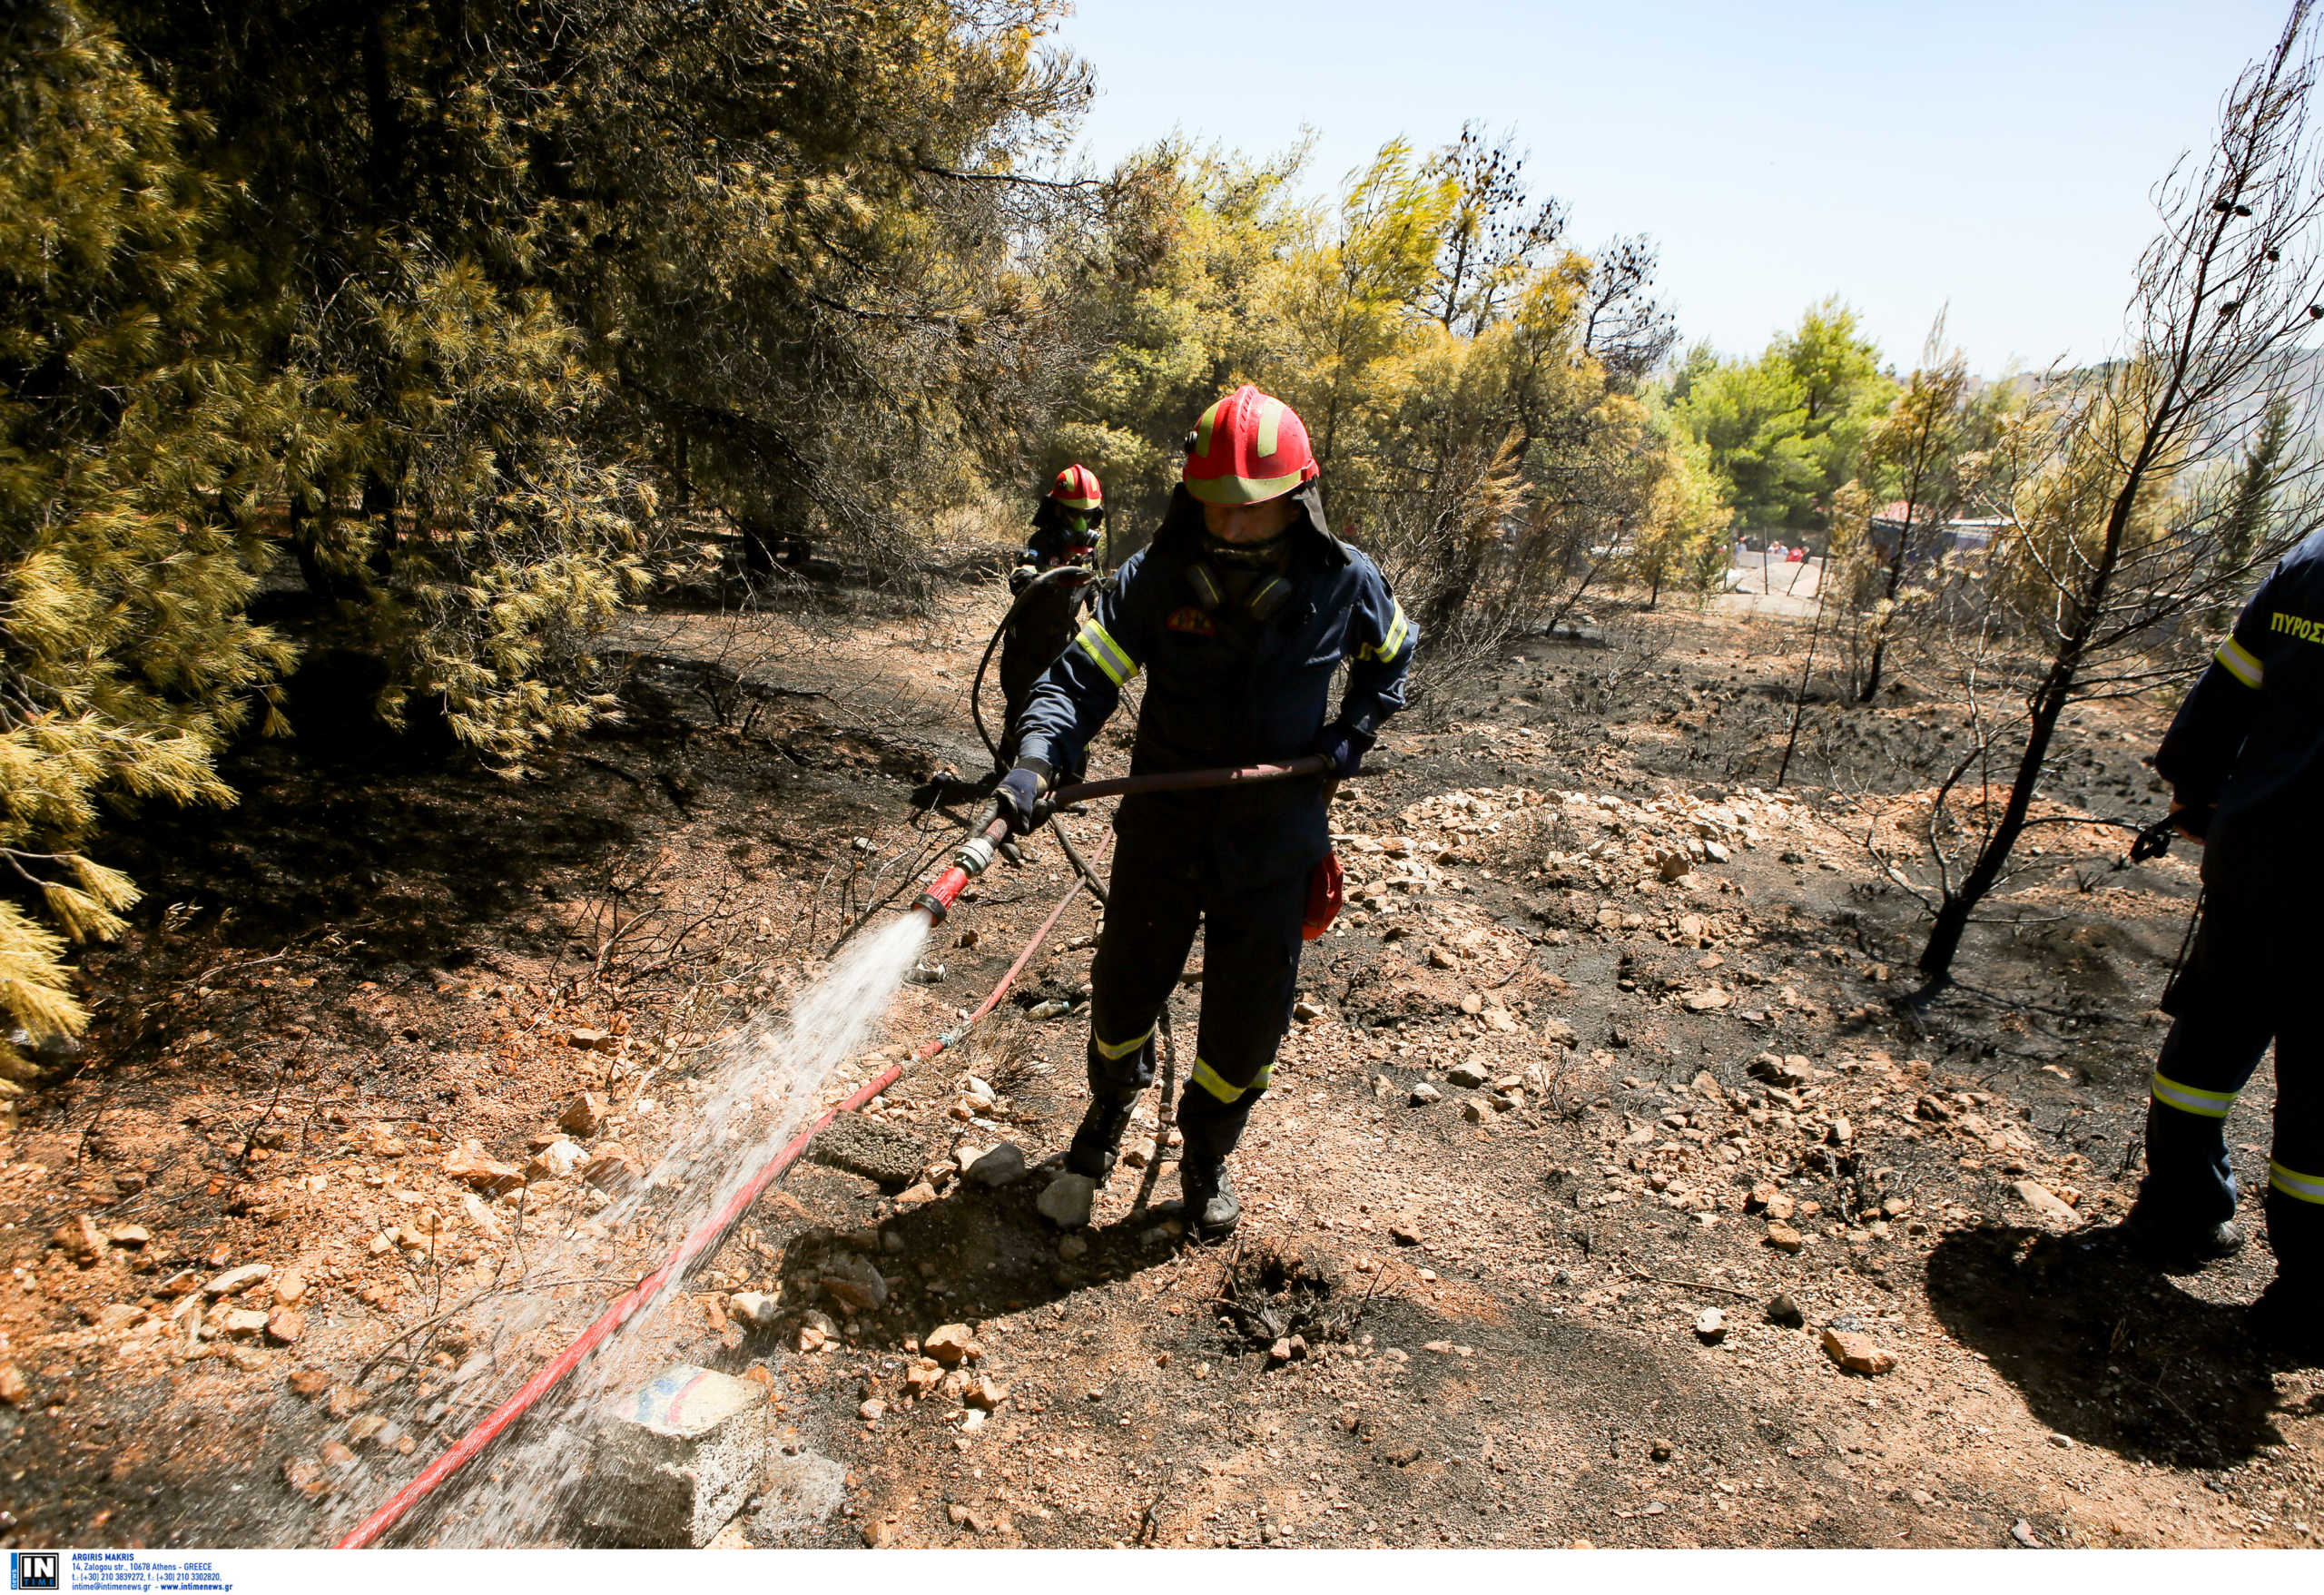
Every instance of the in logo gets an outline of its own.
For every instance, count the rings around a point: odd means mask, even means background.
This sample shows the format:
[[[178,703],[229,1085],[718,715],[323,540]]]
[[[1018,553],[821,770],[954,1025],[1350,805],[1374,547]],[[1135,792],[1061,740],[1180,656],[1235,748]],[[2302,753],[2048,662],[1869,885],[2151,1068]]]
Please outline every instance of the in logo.
[[[55,1591],[60,1590],[61,1553],[56,1551],[15,1551],[10,1553],[11,1576],[10,1589],[19,1590],[40,1590]]]

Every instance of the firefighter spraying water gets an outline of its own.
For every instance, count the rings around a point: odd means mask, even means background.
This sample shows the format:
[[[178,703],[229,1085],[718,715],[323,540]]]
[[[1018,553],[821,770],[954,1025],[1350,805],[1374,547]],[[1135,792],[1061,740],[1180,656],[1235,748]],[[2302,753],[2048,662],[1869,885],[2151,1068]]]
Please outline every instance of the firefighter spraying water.
[[[1137,1098],[1156,1076],[1157,1022],[1200,930],[1206,945],[1199,1041],[1177,1118],[1185,1141],[1179,1176],[1189,1231],[1212,1237],[1234,1229],[1241,1216],[1226,1165],[1261,1096],[1290,1015],[1304,940],[1327,925],[1339,894],[1325,813],[1334,783],[1355,773],[1383,722],[1400,707],[1418,635],[1370,559],[1329,534],[1315,462],[1301,418],[1285,403],[1247,384],[1206,409],[1190,440],[1182,477],[1154,540],[1100,589],[1070,645],[1031,686],[1021,717],[1011,724],[1017,759],[997,790],[997,817],[1016,836],[1040,825],[1059,773],[1075,771],[1133,675],[1147,674],[1132,753],[1132,776],[1319,757],[1324,780],[1133,793],[1121,804],[1108,915],[1095,957],[1087,1060],[1091,1101],[1039,1208],[1062,1228],[1087,1225],[1097,1188],[1110,1176]],[[1333,676],[1344,661],[1350,673],[1336,715],[1328,704]]]

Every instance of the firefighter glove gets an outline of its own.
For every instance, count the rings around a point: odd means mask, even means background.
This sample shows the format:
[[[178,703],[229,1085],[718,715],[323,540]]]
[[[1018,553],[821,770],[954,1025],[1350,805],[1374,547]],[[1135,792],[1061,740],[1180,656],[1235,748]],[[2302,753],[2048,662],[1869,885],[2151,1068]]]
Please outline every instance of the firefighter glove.
[[[1336,723],[1324,728],[1315,751],[1331,761],[1333,767],[1331,774],[1333,780],[1344,780],[1356,776],[1365,753],[1373,744],[1374,739],[1343,724]]]
[[[994,795],[997,814],[1008,822],[1011,837],[1023,835],[1037,828],[1048,816],[1050,807],[1045,800],[1054,772],[1045,761],[1028,758],[1019,760],[997,786]]]

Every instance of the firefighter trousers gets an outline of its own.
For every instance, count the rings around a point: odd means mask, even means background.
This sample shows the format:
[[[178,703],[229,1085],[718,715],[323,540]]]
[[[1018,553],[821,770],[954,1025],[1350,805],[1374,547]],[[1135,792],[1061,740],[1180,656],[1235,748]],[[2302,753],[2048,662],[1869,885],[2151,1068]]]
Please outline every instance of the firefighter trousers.
[[[1214,1167],[1234,1149],[1255,1105],[1269,1085],[1275,1055],[1289,1023],[1302,949],[1307,891],[1305,875],[1259,882],[1225,881],[1186,850],[1157,836],[1121,837],[1108,890],[1108,906],[1093,964],[1088,1079],[1096,1103],[1127,1105],[1156,1076],[1156,1030],[1165,1004],[1182,972],[1199,925],[1205,940],[1198,1039],[1177,1108],[1187,1167]]]
[[[2215,888],[2207,902],[2185,971],[2168,1002],[2175,1017],[2152,1073],[2147,1137],[2148,1171],[2139,1200],[2160,1221],[2200,1228],[2233,1216],[2239,1195],[2224,1137],[2228,1118],[2271,1042],[2275,1047],[2277,1095],[2265,1215],[2280,1275],[2324,1287],[2324,1012],[2311,989],[2324,940],[2283,909],[2299,896],[2270,902],[2246,891],[2222,896]]]

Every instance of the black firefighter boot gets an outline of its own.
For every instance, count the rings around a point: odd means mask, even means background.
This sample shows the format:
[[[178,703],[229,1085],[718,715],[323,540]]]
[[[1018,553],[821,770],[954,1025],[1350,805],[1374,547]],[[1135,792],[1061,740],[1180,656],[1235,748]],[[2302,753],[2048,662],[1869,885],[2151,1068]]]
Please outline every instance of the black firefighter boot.
[[[1064,1156],[1065,1168],[1101,1184],[1110,1176],[1137,1098],[1136,1093],[1125,1097],[1094,1096]]]
[[[1199,1240],[1217,1239],[1232,1232],[1240,1221],[1241,1206],[1226,1178],[1226,1159],[1234,1148],[1261,1090],[1247,1090],[1235,1104],[1224,1104],[1200,1087],[1189,1086],[1181,1095],[1177,1121],[1184,1140],[1179,1166],[1182,1199],[1176,1208],[1190,1237]]]

